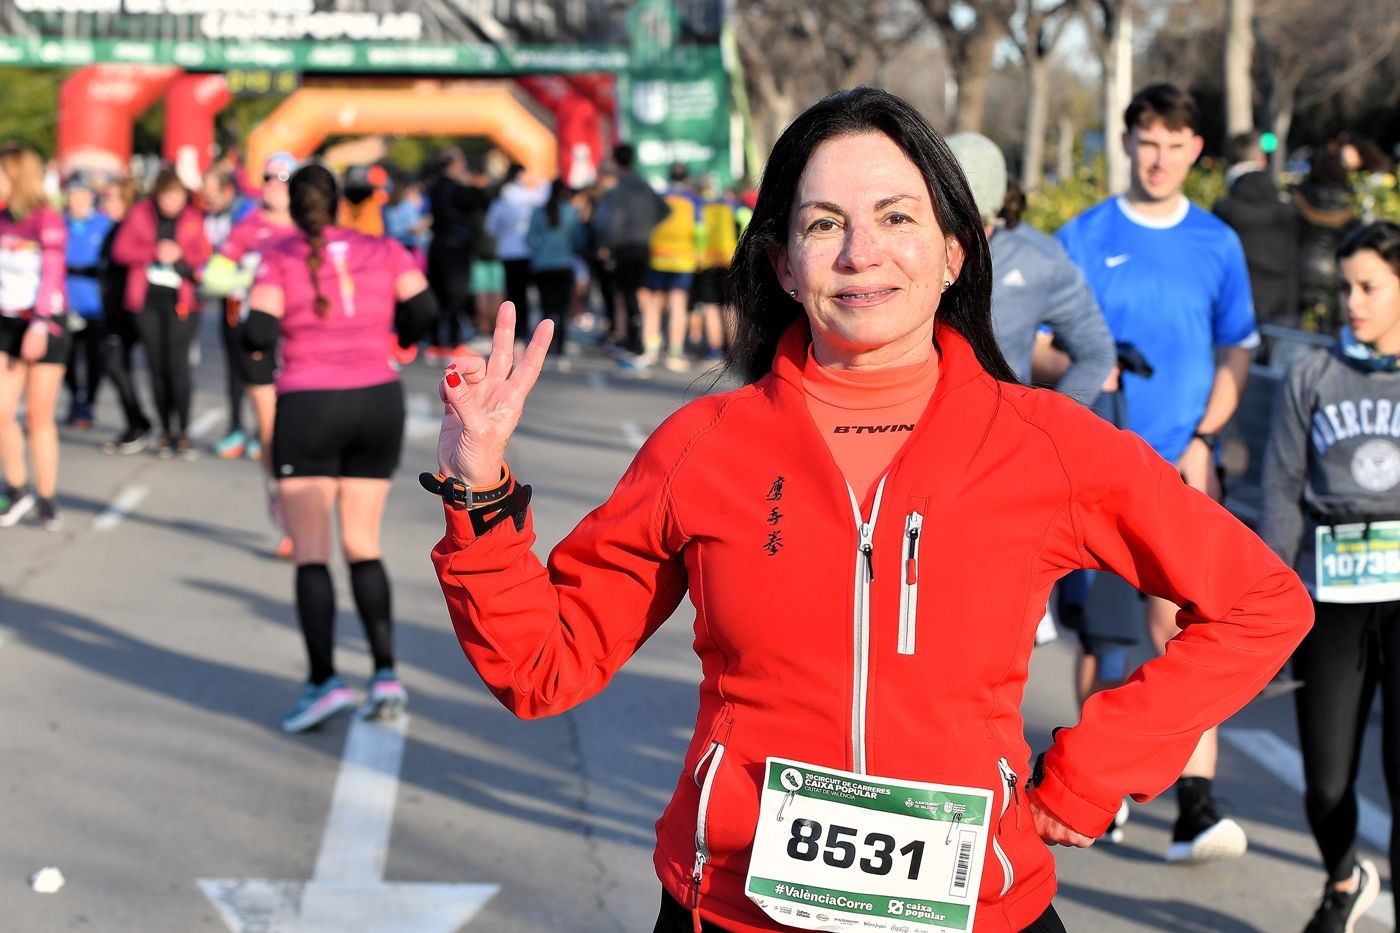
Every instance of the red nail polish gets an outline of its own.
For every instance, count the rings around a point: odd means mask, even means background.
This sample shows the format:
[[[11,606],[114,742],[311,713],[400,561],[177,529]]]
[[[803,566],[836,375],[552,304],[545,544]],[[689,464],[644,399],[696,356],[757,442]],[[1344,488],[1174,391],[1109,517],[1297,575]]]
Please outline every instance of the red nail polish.
[[[446,375],[446,381],[449,387],[455,388],[461,384],[461,378],[459,374],[454,371],[449,371]]]

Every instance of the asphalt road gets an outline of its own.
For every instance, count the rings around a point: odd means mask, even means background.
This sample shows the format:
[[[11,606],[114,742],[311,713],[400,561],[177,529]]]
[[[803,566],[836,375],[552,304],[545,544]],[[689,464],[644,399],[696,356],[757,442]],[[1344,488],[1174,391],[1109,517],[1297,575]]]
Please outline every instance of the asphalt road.
[[[452,634],[427,554],[441,532],[440,508],[415,483],[417,471],[432,467],[435,435],[434,370],[416,364],[405,372],[411,410],[408,445],[384,527],[385,560],[393,581],[401,675],[412,694],[401,733],[372,732],[345,717],[316,733],[287,737],[276,728],[305,672],[294,615],[291,567],[276,560],[256,464],[205,457],[194,463],[102,455],[99,443],[116,425],[112,400],[104,398],[96,432],[65,432],[60,491],[67,526],[55,534],[24,525],[0,532],[0,789],[0,928],[9,932],[287,930],[650,931],[659,895],[650,860],[654,822],[671,790],[695,715],[697,672],[686,605],[598,697],[566,716],[519,722],[498,706],[465,662]],[[1319,895],[1323,877],[1301,813],[1291,701],[1278,699],[1251,705],[1228,725],[1216,788],[1223,807],[1248,830],[1251,850],[1237,862],[1196,868],[1163,863],[1175,807],[1169,795],[1135,808],[1123,843],[1060,853],[1059,910],[1071,931],[1237,933],[1302,929]],[[545,373],[510,453],[513,469],[532,483],[542,550],[605,497],[646,434],[709,380],[663,373],[642,380],[621,376],[604,360],[584,357],[568,373]],[[1052,727],[1076,719],[1070,688],[1071,647],[1062,639],[1038,649],[1024,709],[1033,746],[1044,746]],[[340,609],[338,663],[354,689],[362,690],[370,665],[342,566],[333,566]],[[1362,773],[1366,851],[1390,874],[1379,849],[1389,827],[1373,725]],[[222,433],[221,362],[213,357],[200,367],[196,422],[207,445]],[[29,877],[44,865],[60,868],[67,882],[56,894],[35,893]],[[1389,893],[1358,929],[1373,933],[1393,926]]]

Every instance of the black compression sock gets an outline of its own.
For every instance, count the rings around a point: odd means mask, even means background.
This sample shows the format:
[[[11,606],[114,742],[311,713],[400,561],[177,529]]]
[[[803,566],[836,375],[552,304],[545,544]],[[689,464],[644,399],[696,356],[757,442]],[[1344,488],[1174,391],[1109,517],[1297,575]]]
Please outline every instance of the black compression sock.
[[[335,604],[333,584],[326,564],[305,564],[297,566],[295,583],[297,611],[307,650],[310,669],[309,680],[318,686],[335,675],[333,660]]]
[[[363,623],[375,670],[392,668],[394,664],[390,583],[381,561],[374,559],[349,564],[352,592]]]
[[[1212,779],[1204,777],[1190,777],[1182,776],[1176,783],[1177,798],[1180,811],[1185,812],[1192,811],[1203,804],[1212,802]]]

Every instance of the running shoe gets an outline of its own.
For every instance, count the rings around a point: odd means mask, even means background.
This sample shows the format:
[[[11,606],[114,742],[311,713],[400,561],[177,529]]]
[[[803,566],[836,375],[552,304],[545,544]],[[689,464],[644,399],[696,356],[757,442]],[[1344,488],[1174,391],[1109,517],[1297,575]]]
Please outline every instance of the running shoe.
[[[642,353],[625,357],[618,362],[618,368],[623,371],[632,372],[640,372],[648,370],[657,363],[657,354]]]
[[[1124,837],[1124,827],[1129,818],[1131,813],[1127,798],[1120,800],[1120,806],[1111,823],[1104,837],[1109,842],[1115,844],[1121,843]]]
[[[162,460],[171,460],[174,456],[173,440],[167,435],[163,435],[156,443],[155,448],[155,453],[158,458]]]
[[[318,686],[309,682],[303,685],[301,694],[295,707],[281,722],[281,728],[287,733],[298,733],[316,727],[338,713],[353,708],[355,704],[354,696],[340,677],[334,676]]]
[[[1352,874],[1358,881],[1355,891],[1349,892],[1340,891],[1329,884],[1325,889],[1321,902],[1303,933],[1353,933],[1358,919],[1363,916],[1376,899],[1380,887],[1377,869],[1371,860],[1361,860]]]
[[[261,461],[263,454],[263,448],[260,442],[256,439],[249,439],[244,450],[244,455],[250,460],[257,461]]]
[[[216,455],[221,459],[238,459],[244,455],[248,444],[248,438],[242,430],[234,430],[216,443],[213,448]]]
[[[58,531],[62,529],[63,523],[62,518],[57,509],[55,501],[51,498],[36,498],[36,523],[43,529],[49,531]]]
[[[1202,797],[1192,806],[1182,809],[1174,825],[1172,840],[1166,858],[1168,862],[1193,863],[1241,857],[1247,849],[1247,838],[1241,826],[1232,819],[1221,816],[1212,798],[1207,795]]]
[[[361,708],[361,717],[367,719],[391,719],[398,715],[406,705],[408,697],[407,691],[396,675],[392,668],[384,668],[376,671],[370,682],[368,699]]]
[[[181,437],[174,444],[175,455],[181,460],[186,461],[192,461],[197,460],[199,455],[192,443],[187,437]]]
[[[7,487],[0,494],[0,527],[12,527],[33,509],[35,505],[35,497],[26,489],[18,489],[14,487]]]
[[[103,445],[103,452],[107,454],[116,454],[129,455],[138,453],[145,449],[150,443],[150,427],[142,429],[129,429]]]
[[[668,371],[682,373],[690,371],[691,365],[689,361],[685,356],[678,354],[668,354],[665,358],[663,364]]]

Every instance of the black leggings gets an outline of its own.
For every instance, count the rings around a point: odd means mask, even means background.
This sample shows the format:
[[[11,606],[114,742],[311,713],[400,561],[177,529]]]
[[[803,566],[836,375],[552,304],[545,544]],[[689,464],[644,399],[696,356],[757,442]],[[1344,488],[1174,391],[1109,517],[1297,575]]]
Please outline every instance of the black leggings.
[[[540,270],[533,273],[533,277],[539,296],[543,317],[553,320],[555,324],[554,336],[548,351],[559,351],[563,349],[565,322],[573,294],[574,280],[573,269]]]
[[[221,334],[225,355],[226,388],[228,407],[228,433],[243,430],[243,405],[246,388],[243,372],[243,358],[245,351],[242,345],[242,328],[236,316],[231,320],[223,299],[213,304],[222,310]]]
[[[1317,621],[1293,655],[1293,675],[1304,682],[1295,699],[1305,782],[1305,812],[1330,880],[1337,883],[1349,878],[1355,864],[1358,811],[1355,787],[1363,734],[1377,686],[1382,700],[1381,756],[1392,813],[1400,802],[1400,669],[1400,602],[1355,605],[1315,603]],[[1389,854],[1392,864],[1400,864],[1399,819],[1392,824]]]
[[[514,303],[516,309],[515,332],[517,340],[529,341],[529,314],[528,289],[530,282],[530,258],[519,259],[503,260],[505,299]]]
[[[151,423],[142,410],[131,374],[132,351],[139,344],[139,335],[136,328],[133,314],[119,306],[107,308],[105,318],[106,346],[106,374],[117,392],[128,432],[144,433],[150,429]]]
[[[173,299],[169,301],[154,298],[148,300],[144,309],[134,316],[147,356],[158,418],[163,434],[172,438],[183,438],[188,430],[192,401],[192,376],[190,364],[190,347],[198,332],[200,314],[194,310],[182,317],[178,314]]]
[[[693,922],[690,912],[663,890],[660,910],[653,933],[693,933]],[[1020,933],[1066,933],[1066,929],[1052,906],[1047,907],[1044,913],[1029,926],[1024,928]],[[725,933],[724,929],[709,922],[704,922],[702,928],[703,933]]]
[[[65,375],[65,382],[73,399],[95,405],[97,392],[105,373],[107,353],[107,334],[104,320],[99,317],[85,319],[86,325],[82,330],[74,334]],[[83,379],[79,378],[78,368],[83,369]]]

